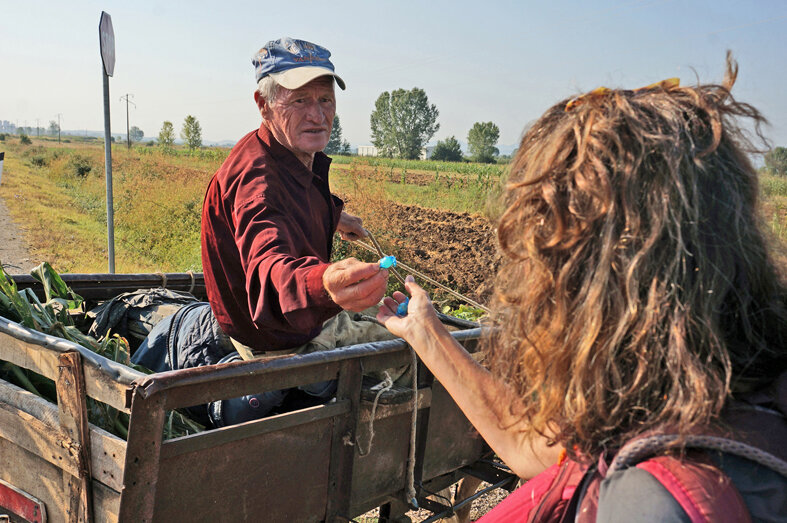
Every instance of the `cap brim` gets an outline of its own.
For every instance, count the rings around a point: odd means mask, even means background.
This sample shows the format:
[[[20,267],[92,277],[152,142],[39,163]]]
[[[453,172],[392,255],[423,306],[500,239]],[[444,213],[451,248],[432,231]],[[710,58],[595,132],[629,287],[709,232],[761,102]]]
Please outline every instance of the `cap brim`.
[[[297,89],[317,78],[324,76],[332,76],[335,80],[337,85],[343,90],[345,90],[345,83],[341,78],[328,68],[313,66],[302,66],[293,68],[282,72],[269,74],[279,85],[291,90]]]

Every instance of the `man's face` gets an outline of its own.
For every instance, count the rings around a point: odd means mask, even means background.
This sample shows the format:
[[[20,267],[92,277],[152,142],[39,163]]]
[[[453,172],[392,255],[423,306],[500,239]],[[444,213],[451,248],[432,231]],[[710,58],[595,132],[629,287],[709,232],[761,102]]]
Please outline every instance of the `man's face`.
[[[332,76],[318,78],[295,90],[290,90],[280,86],[275,100],[273,104],[261,104],[261,113],[274,137],[297,156],[311,155],[323,150],[329,140],[336,108]]]

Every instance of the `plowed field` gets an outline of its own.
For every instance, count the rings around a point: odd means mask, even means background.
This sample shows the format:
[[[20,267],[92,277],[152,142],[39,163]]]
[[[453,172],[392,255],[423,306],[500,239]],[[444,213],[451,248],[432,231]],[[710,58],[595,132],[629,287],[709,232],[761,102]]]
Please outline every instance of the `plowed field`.
[[[396,255],[399,260],[443,284],[481,303],[486,303],[490,295],[499,257],[497,253],[495,232],[491,223],[483,216],[391,203],[386,203],[384,215],[364,216],[363,209],[354,209],[351,201],[347,201],[347,211],[362,217],[366,228],[372,231],[384,249]],[[351,254],[358,255],[363,251],[353,250]]]

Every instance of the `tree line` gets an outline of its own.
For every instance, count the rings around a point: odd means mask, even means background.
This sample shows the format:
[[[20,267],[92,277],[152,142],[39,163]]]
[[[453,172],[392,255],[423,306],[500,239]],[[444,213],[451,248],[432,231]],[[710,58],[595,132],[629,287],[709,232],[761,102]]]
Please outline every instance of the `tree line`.
[[[423,89],[416,87],[410,90],[398,89],[391,92],[383,92],[376,101],[374,110],[370,117],[372,142],[382,156],[414,159],[419,157],[423,148],[439,129],[437,119],[439,112],[435,105],[429,103],[427,95]],[[495,162],[499,152],[496,146],[499,139],[499,129],[497,125],[491,122],[476,122],[467,135],[468,151],[472,160],[487,163]],[[430,158],[443,161],[463,161],[463,156],[460,144],[454,135],[437,143]]]
[[[423,148],[440,128],[438,121],[439,112],[436,106],[430,103],[424,90],[416,87],[410,90],[399,89],[381,94],[375,102],[375,107],[370,117],[372,141],[381,156],[414,159],[419,157]],[[494,163],[499,152],[496,146],[499,136],[499,126],[491,122],[476,122],[467,135],[469,158],[479,162]],[[461,161],[465,159],[455,135],[437,143],[432,154],[432,159],[444,161]],[[189,115],[184,120],[180,136],[190,150],[202,147],[201,127],[195,116]],[[350,154],[350,143],[342,137],[340,118],[336,115],[332,123],[332,130],[329,142],[324,150],[325,154]],[[165,120],[159,133],[158,142],[163,149],[170,149],[174,146],[175,134],[173,123]]]
[[[187,115],[182,125],[180,136],[188,149],[194,150],[202,147],[202,128],[197,118],[192,115]],[[175,132],[173,123],[169,121],[164,121],[158,135],[158,143],[160,147],[165,150],[170,150],[174,147],[175,139]]]

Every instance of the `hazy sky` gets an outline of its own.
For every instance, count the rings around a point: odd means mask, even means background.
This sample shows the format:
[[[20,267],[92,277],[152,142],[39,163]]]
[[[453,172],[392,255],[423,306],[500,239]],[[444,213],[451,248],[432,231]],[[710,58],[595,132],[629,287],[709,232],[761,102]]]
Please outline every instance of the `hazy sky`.
[[[473,122],[492,121],[500,127],[500,148],[518,143],[523,128],[559,99],[600,86],[635,88],[677,75],[684,84],[722,80],[725,51],[731,49],[740,63],[740,75],[733,94],[759,108],[772,123],[766,132],[775,145],[787,145],[787,66],[787,4],[784,0],[529,1],[279,1],[51,1],[0,0],[0,118],[20,125],[45,127],[61,113],[63,129],[103,130],[103,108],[98,26],[102,9],[112,16],[116,42],[116,66],[110,89],[113,134],[126,133],[125,105],[118,98],[132,93],[131,125],[139,126],[147,136],[156,136],[164,120],[172,120],[178,132],[187,113],[198,117],[206,141],[236,140],[259,125],[260,118],[251,96],[255,86],[251,57],[266,41],[283,36],[301,38],[326,46],[348,89],[336,95],[344,136],[355,146],[370,143],[369,115],[380,92],[420,86],[439,110],[440,128],[432,142],[454,135],[463,143]]]

